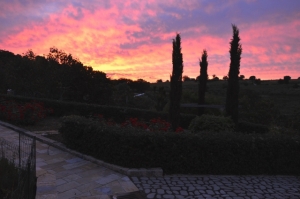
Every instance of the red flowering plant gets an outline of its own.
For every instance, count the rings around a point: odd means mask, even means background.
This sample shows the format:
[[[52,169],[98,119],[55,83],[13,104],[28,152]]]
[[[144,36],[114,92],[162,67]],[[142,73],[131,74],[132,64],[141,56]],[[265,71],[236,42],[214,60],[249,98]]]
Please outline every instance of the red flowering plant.
[[[171,124],[168,122],[159,118],[155,118],[150,120],[150,122],[146,122],[138,120],[138,118],[129,118],[129,119],[118,125],[120,126],[126,128],[137,128],[153,132],[166,132],[171,131]],[[97,120],[111,126],[113,125],[117,125],[112,119],[110,119],[106,121],[101,114],[95,114],[94,117]],[[182,132],[185,130],[183,128],[179,127],[178,127],[175,132],[178,133]]]
[[[149,129],[152,131],[163,131],[165,132],[170,131],[171,124],[168,122],[159,118],[155,119],[151,119],[150,122]]]
[[[36,102],[18,103],[12,100],[3,100],[3,98],[0,102],[0,119],[6,120],[10,122],[22,124],[33,124],[42,119],[46,117],[47,114],[49,114],[53,113],[53,109],[46,109],[42,103],[38,102]]]
[[[145,123],[141,121],[137,121],[139,120],[136,118],[130,118],[130,119],[126,121],[121,124],[122,127],[128,127],[130,126],[136,128],[140,128],[146,130],[148,129],[148,125]]]

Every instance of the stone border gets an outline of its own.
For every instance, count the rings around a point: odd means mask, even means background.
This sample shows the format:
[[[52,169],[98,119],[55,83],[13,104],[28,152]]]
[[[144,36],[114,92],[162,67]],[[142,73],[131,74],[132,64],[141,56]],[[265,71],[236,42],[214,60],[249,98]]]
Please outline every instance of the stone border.
[[[105,162],[103,161],[87,155],[79,153],[79,152],[69,149],[64,145],[63,144],[53,140],[37,134],[35,134],[30,131],[20,128],[8,123],[1,121],[0,120],[0,125],[4,126],[17,132],[22,133],[30,137],[36,137],[36,141],[37,140],[55,148],[57,148],[61,150],[69,153],[76,156],[88,161],[92,162],[100,166],[102,166],[112,170],[128,176],[145,177],[161,177],[163,176],[163,172],[162,168],[148,168],[150,169],[142,168],[127,168]]]

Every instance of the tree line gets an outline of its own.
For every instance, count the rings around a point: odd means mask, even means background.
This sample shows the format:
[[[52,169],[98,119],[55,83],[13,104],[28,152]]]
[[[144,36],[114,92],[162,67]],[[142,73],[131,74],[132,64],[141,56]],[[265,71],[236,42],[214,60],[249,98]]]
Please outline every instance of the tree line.
[[[129,87],[131,89],[137,92],[143,92],[150,88],[150,83],[142,79],[139,79],[135,81],[123,78],[116,80],[110,80],[104,72],[93,70],[92,67],[83,65],[78,59],[67,53],[54,47],[52,47],[47,55],[42,56],[36,55],[31,49],[22,55],[12,53],[4,50],[0,50],[0,93],[4,94],[9,91],[13,91],[17,95],[32,97],[53,99],[58,100],[65,100],[89,103],[116,105],[113,93],[115,85],[121,84],[125,82]]]

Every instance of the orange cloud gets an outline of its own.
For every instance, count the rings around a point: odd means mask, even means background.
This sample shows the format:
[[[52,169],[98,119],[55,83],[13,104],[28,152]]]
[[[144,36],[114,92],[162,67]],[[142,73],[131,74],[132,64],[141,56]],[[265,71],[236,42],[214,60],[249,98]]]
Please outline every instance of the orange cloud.
[[[20,12],[19,16],[27,16],[26,13],[34,13],[25,23],[18,26],[5,25],[9,28],[0,31],[0,35],[4,35],[4,39],[0,39],[0,49],[6,49],[18,54],[25,53],[29,48],[39,55],[48,54],[49,48],[54,46],[76,57],[86,65],[91,66],[96,70],[100,70],[107,73],[112,78],[125,77],[135,79],[141,78],[153,82],[159,79],[167,80],[172,71],[172,40],[175,36],[177,31],[182,35],[182,50],[184,62],[184,74],[193,77],[199,76],[199,59],[204,48],[208,51],[209,75],[215,74],[220,77],[227,75],[229,68],[229,44],[232,32],[229,21],[239,20],[239,15],[230,18],[232,13],[228,14],[229,18],[217,14],[225,12],[240,1],[230,1],[226,3],[222,3],[217,8],[215,2],[204,3],[197,0],[187,1],[177,0],[155,1],[121,1],[101,2],[95,1],[83,2],[74,0],[70,3],[48,1],[42,2],[34,0],[18,0],[17,3],[6,4],[0,3],[0,20],[15,13]],[[268,18],[258,21],[242,21],[238,24],[243,49],[240,72],[247,77],[254,75],[263,79],[275,79],[281,78],[285,75],[291,75],[294,79],[300,76],[299,64],[300,48],[297,44],[300,24],[300,15],[296,14],[287,22],[276,23],[271,17],[279,18],[276,14],[271,14]],[[259,1],[248,0],[246,5],[256,3]],[[21,2],[30,2],[25,7]],[[225,30],[223,27],[225,22],[227,24]],[[36,17],[40,20],[30,20],[35,18]]]

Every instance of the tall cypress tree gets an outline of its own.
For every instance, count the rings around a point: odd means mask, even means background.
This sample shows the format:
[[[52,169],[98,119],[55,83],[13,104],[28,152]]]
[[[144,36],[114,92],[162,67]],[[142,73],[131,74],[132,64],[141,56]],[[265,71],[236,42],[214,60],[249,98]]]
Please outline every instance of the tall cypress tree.
[[[200,74],[198,82],[198,104],[204,104],[205,102],[205,94],[207,81],[208,77],[207,70],[208,65],[207,58],[208,57],[207,52],[206,50],[203,50],[202,56],[200,62],[199,60],[200,70]],[[198,110],[198,114],[199,116],[203,114],[204,113],[204,109],[203,107],[199,107]]]
[[[242,51],[242,46],[240,43],[239,30],[236,25],[232,25],[233,33],[233,37],[230,43],[230,67],[228,75],[228,83],[226,101],[226,105],[225,109],[226,111],[226,115],[231,117],[236,124],[238,121],[238,106],[239,84],[239,77],[240,63]]]
[[[173,67],[172,74],[170,78],[171,79],[170,84],[171,89],[170,92],[170,103],[169,116],[172,127],[174,131],[179,127],[180,119],[180,103],[182,92],[182,83],[183,63],[183,59],[181,51],[181,38],[179,34],[178,33],[175,39],[173,39],[173,44],[172,61]]]

